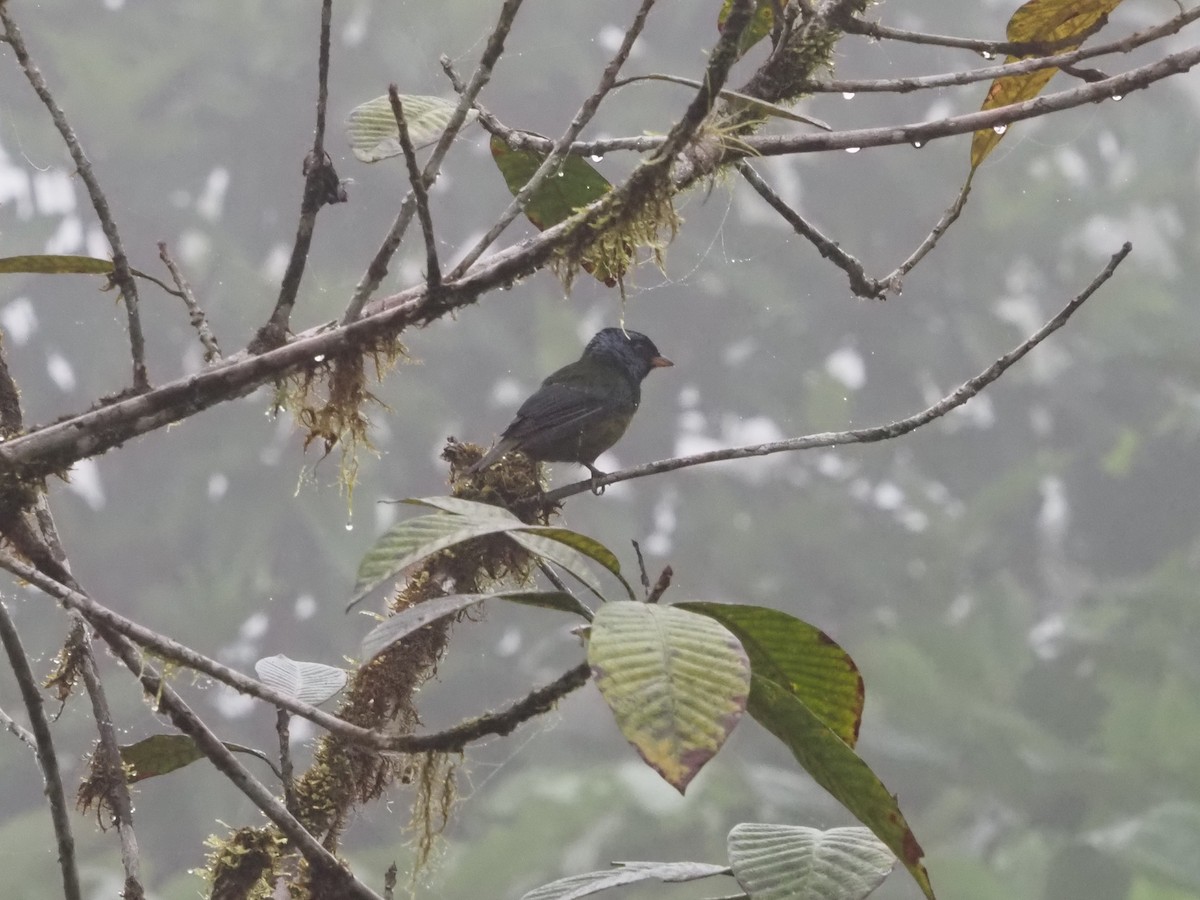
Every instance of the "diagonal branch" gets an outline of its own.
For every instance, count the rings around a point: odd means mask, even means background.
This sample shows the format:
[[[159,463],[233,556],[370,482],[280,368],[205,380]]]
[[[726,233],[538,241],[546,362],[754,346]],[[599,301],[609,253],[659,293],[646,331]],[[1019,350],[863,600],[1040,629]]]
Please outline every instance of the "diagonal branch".
[[[846,32],[880,40],[892,40],[921,45],[970,50],[981,54],[1023,56],[1033,54],[1046,54],[1073,47],[1107,25],[1107,16],[1102,16],[1085,31],[1055,41],[1027,42],[992,41],[908,31],[857,18],[850,18],[843,23]]]
[[[254,697],[302,718],[352,743],[373,749],[409,753],[432,751],[458,752],[471,741],[487,735],[504,735],[581,685],[578,672],[574,670],[547,685],[535,689],[505,710],[480,716],[441,732],[419,735],[382,733],[355,725],[288,695],[277,692],[264,684],[124,617],[96,601],[75,586],[65,584],[6,552],[0,550],[0,567],[59,601],[70,610],[79,614],[111,645],[114,639],[128,640],[176,664],[210,676],[243,694]]]
[[[528,181],[519,191],[487,233],[459,262],[450,274],[451,278],[460,277],[486,250],[521,212],[529,200],[551,174],[557,169],[569,146],[593,117],[603,99],[613,88],[620,70],[641,33],[655,0],[643,0],[633,22],[626,32],[619,48],[605,69],[595,90],[583,103],[568,127]]]
[[[197,332],[198,337],[205,351],[204,361],[210,363],[221,358],[221,352],[217,341],[210,328],[206,315],[200,306],[192,289],[169,251],[166,242],[159,241],[158,246],[160,258],[168,270],[188,311],[190,324]]]
[[[305,179],[297,230],[291,255],[281,283],[275,306],[267,323],[259,330],[251,344],[251,350],[260,351],[281,345],[286,339],[292,310],[296,300],[311,245],[317,214],[324,205],[345,202],[347,198],[330,158],[324,148],[330,55],[332,0],[323,0],[321,10],[315,131],[312,148],[305,159],[303,169]]]
[[[659,461],[609,474],[597,479],[578,482],[549,492],[544,497],[544,502],[553,503],[591,489],[593,484],[605,485],[718,461],[747,458],[854,443],[871,443],[894,439],[928,424],[967,402],[997,379],[1050,335],[1063,326],[1091,295],[1112,276],[1118,265],[1131,253],[1132,245],[1127,242],[1109,261],[1100,273],[1058,313],[1034,333],[983,371],[962,384],[954,391],[921,412],[895,422],[870,428],[812,434],[775,442],[726,449]]]
[[[1002,77],[1021,75],[1048,68],[1064,68],[1083,60],[1118,53],[1128,53],[1137,48],[1179,32],[1184,27],[1200,18],[1200,6],[1186,11],[1158,25],[1108,43],[1057,54],[1022,59],[1004,64],[940,74],[883,79],[816,81],[804,85],[804,90],[816,92],[857,93],[884,92],[905,93],[925,89],[959,86]]]
[[[760,196],[788,222],[797,233],[812,243],[823,258],[830,259],[849,276],[851,290],[857,296],[869,299],[884,299],[889,285],[868,276],[862,263],[856,258],[842,249],[839,244],[826,236],[789,206],[745,160],[740,160],[735,164],[738,171]]]
[[[19,633],[4,603],[0,600],[0,638],[14,672],[35,740],[37,761],[42,773],[56,839],[64,896],[68,900],[81,900],[82,896],[75,854],[75,846],[70,823],[70,815],[52,735],[39,688],[20,639]]]
[[[503,52],[504,45],[523,0],[505,0],[478,64],[432,154],[424,170],[424,182],[430,188],[436,180],[443,160],[479,93],[490,79],[492,71]],[[400,211],[356,288],[354,294],[341,319],[342,324],[349,324],[360,317],[365,306],[387,273],[390,260],[398,248],[415,209],[415,198],[411,190],[402,202]]]
[[[440,287],[442,280],[428,198],[427,187],[424,177],[418,168],[414,148],[409,131],[397,85],[393,83],[389,87],[388,94],[394,117],[398,128],[399,140],[406,165],[426,250],[426,288],[431,298]]]
[[[1163,79],[1186,72],[1200,63],[1200,44],[1104,80],[1085,84],[1063,91],[1042,95],[1020,103],[932,121],[825,133],[778,136],[749,136],[739,139],[743,149],[730,148],[726,156],[748,151],[756,155],[780,155],[920,143],[940,138],[1003,126],[1092,103],[1123,97]],[[695,178],[695,172],[686,174]]]
[[[84,183],[112,252],[113,271],[112,278],[120,290],[126,311],[133,370],[132,375],[134,391],[140,392],[148,390],[150,386],[145,360],[145,346],[140,320],[137,289],[108,201],[78,138],[39,70],[32,61],[16,23],[11,17],[6,2],[0,2],[0,21],[4,26],[6,39],[27,79],[46,108],[64,141],[75,164],[77,172]]]
[[[90,699],[99,737],[93,762],[93,772],[100,774],[105,790],[105,799],[116,826],[125,874],[124,888],[121,896],[127,900],[141,900],[145,895],[141,875],[140,855],[133,825],[133,807],[124,771],[114,724],[104,688],[97,669],[90,639],[82,616],[75,616],[76,623],[67,642],[74,642],[81,655],[83,680]]]

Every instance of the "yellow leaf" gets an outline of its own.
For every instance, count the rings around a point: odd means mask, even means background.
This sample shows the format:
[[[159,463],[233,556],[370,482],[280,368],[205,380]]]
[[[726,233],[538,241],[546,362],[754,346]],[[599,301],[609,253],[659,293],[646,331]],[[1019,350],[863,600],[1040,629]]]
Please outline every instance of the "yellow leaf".
[[[1008,22],[1007,37],[1009,42],[1048,44],[1053,46],[1053,53],[1074,50],[1117,7],[1122,0],[1031,0],[1017,10]],[[993,82],[981,107],[982,111],[1019,103],[1036,97],[1058,70],[1051,68],[1021,75],[1000,77]],[[977,168],[1000,141],[1005,130],[984,129],[974,133],[971,150],[971,169]],[[1008,56],[1006,64],[1045,53],[1031,53],[1021,56]]]

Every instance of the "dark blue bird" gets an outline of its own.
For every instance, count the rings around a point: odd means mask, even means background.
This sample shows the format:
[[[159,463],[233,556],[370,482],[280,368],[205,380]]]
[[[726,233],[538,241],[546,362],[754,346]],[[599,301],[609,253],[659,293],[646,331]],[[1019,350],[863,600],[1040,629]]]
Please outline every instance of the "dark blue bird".
[[[619,328],[606,328],[597,333],[586,346],[580,359],[558,370],[546,378],[538,390],[523,403],[495,446],[466,472],[471,474],[488,467],[509,451],[519,449],[535,460],[576,462],[587,467],[595,480],[604,474],[593,465],[595,459],[623,435],[640,404],[640,384],[652,369],[674,365],[662,356],[651,339],[640,333]]]

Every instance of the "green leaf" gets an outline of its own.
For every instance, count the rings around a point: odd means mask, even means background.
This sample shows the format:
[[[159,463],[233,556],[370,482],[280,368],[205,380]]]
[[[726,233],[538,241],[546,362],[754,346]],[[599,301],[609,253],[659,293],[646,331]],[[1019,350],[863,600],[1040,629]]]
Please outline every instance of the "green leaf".
[[[110,274],[113,270],[112,260],[70,255],[27,255],[14,257],[0,258],[0,274],[30,273],[37,274]]]
[[[896,861],[894,854],[865,828],[854,827],[836,828],[824,831],[806,827],[745,823],[736,826],[728,836],[728,852],[734,875],[740,885],[755,900],[862,900],[877,888],[891,871]]]
[[[524,894],[520,900],[575,900],[610,888],[654,879],[669,883],[686,882],[731,872],[728,867],[697,862],[618,862],[618,869],[578,874],[554,881]]]
[[[1121,0],[1029,0],[1014,13],[1007,26],[1007,40],[1016,43],[1051,43],[1066,42],[1055,52],[1064,52],[1077,48],[1097,24],[1120,4]],[[982,111],[1019,103],[1036,97],[1057,72],[1057,68],[1047,68],[1024,74],[1000,77],[994,80],[981,107]],[[974,133],[971,147],[970,162],[972,171],[979,166],[999,142],[1006,130],[983,129]],[[1008,56],[1005,63],[1015,62],[1024,57]]]
[[[360,647],[360,656],[364,666],[385,650],[415,631],[437,620],[473,607],[493,595],[480,593],[450,595],[430,599],[402,611],[380,623],[363,638]]]
[[[149,778],[167,774],[204,757],[203,753],[190,736],[179,734],[160,734],[151,736],[133,744],[120,746],[119,751],[124,765],[131,771],[127,771],[127,783],[133,783]],[[267,761],[266,756],[257,750],[230,742],[222,742],[229,751],[245,753]]]
[[[785,744],[803,768],[824,788],[874,833],[905,865],[929,900],[935,900],[927,872],[921,861],[924,853],[899,808],[897,801],[863,760],[827,725],[790,691],[765,678],[756,676],[752,680],[751,694],[748,709],[756,720]]]
[[[561,566],[578,578],[603,600],[599,585],[585,562],[589,559],[597,562],[618,578],[632,600],[635,596],[632,588],[623,577],[617,557],[606,547],[596,540],[565,528],[531,526],[511,533],[511,537],[527,549]]]
[[[429,507],[466,518],[479,523],[498,521],[505,521],[518,525],[525,525],[510,511],[500,506],[448,496],[436,496],[423,498],[406,498],[403,502],[407,504]]]
[[[524,211],[530,222],[541,231],[561,222],[610,191],[612,186],[598,171],[580,156],[568,155],[559,162],[558,170],[550,174],[527,200]],[[500,137],[493,135],[490,142],[492,156],[508,187],[515,197],[533,176],[548,154],[530,150],[514,150]],[[615,285],[622,272],[614,272],[585,258],[580,262],[583,269],[609,286]]]
[[[855,663],[847,653],[821,630],[784,612],[760,606],[703,602],[685,602],[675,606],[711,617],[730,630],[746,650],[754,675],[772,682],[802,703],[850,747],[855,746],[860,726],[865,693],[863,681]]]
[[[1200,805],[1183,801],[1167,801],[1151,808],[1142,814],[1090,833],[1086,838],[1088,845],[1116,856],[1135,868],[1167,880],[1194,892],[1200,892],[1200,857],[1196,854],[1200,843]]]
[[[571,548],[539,533],[520,530],[512,530],[507,534],[511,539],[530,552],[561,567],[572,574],[594,594],[603,601],[602,585],[589,567],[587,557]]]
[[[334,696],[344,688],[348,677],[345,670],[319,663],[295,661],[282,654],[257,660],[255,670],[262,682],[276,691],[315,706]]]
[[[601,694],[613,712],[620,730],[646,762],[682,793],[704,765],[715,755],[740,719],[746,707],[750,673],[749,661],[735,636],[712,619],[672,607],[662,607],[630,601],[608,603],[598,610],[592,625],[587,657]]]
[[[568,218],[581,208],[598,199],[611,190],[611,184],[592,166],[579,156],[569,155],[560,161],[560,169],[548,177],[529,199],[525,208],[526,217],[540,230],[551,227]],[[516,195],[533,176],[548,154],[530,150],[514,150],[501,138],[492,135],[490,146],[493,158],[511,192]]]
[[[535,591],[533,592],[508,592],[496,594],[496,598],[517,604],[571,613],[579,615],[589,622],[594,618],[593,611],[569,593],[558,591]]]
[[[758,0],[754,15],[740,36],[738,53],[739,57],[758,42],[771,33],[774,24],[773,5],[771,0]],[[718,30],[722,32],[733,4],[733,0],[725,0],[718,17]]]
[[[399,641],[421,628],[442,618],[459,613],[490,599],[501,599],[520,604],[576,613],[587,619],[591,618],[591,611],[570,594],[555,591],[537,592],[515,592],[456,594],[430,599],[400,612],[383,621],[366,635],[359,646],[363,666]]]
[[[346,132],[353,153],[362,162],[370,163],[400,155],[399,130],[387,94],[358,105],[347,115]],[[412,143],[418,150],[435,142],[440,138],[457,106],[457,100],[447,100],[436,96],[400,95],[405,119]],[[468,110],[465,124],[471,124],[478,116],[476,110]]]
[[[498,519],[490,523],[471,523],[462,517],[440,513],[407,520],[392,527],[379,538],[360,562],[356,580],[347,609],[352,607],[384,580],[395,576],[408,566],[437,552],[474,538],[508,530],[512,526],[506,521]]]

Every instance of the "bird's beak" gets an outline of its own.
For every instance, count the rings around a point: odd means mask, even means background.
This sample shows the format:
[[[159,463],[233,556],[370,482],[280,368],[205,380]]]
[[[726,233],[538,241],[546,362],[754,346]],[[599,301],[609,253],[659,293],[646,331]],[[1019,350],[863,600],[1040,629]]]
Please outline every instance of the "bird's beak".
[[[652,367],[670,367],[674,365],[672,361],[662,356],[658,356],[651,358],[650,363]]]

